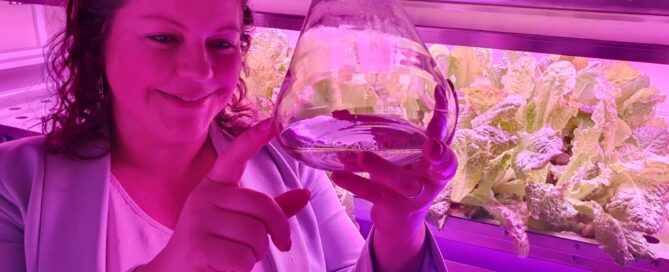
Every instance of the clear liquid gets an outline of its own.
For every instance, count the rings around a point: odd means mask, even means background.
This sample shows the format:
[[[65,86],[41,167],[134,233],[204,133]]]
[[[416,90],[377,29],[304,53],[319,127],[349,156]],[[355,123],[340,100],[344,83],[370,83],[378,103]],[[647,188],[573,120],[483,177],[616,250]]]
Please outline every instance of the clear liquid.
[[[296,122],[280,133],[279,137],[282,144],[292,156],[308,165],[319,169],[331,171],[345,170],[357,172],[364,171],[357,165],[357,156],[363,151],[371,151],[392,162],[399,165],[406,165],[414,162],[422,157],[422,147],[426,139],[423,130],[405,121],[391,118],[381,115],[367,115],[363,114],[353,115],[347,113],[335,112],[332,117],[322,116]]]

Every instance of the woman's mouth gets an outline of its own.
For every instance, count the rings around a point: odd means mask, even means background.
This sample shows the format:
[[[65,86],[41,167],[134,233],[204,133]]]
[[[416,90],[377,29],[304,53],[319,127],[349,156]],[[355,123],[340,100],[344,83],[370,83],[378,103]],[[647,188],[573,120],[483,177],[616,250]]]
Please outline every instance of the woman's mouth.
[[[215,93],[215,91],[206,95],[202,96],[190,96],[176,95],[164,92],[160,90],[157,90],[161,95],[178,104],[181,106],[190,107],[188,108],[197,107],[203,105],[205,101]]]

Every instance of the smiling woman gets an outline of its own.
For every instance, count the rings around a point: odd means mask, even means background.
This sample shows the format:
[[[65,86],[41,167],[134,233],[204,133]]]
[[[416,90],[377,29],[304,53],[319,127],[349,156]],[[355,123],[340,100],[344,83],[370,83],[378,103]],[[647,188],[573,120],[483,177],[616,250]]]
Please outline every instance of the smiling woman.
[[[105,127],[113,128],[126,123],[111,116],[114,111],[130,118],[140,118],[138,124],[160,137],[167,135],[164,130],[155,128],[169,121],[153,110],[159,116],[151,116],[143,112],[144,103],[151,103],[152,108],[159,106],[156,100],[164,94],[180,97],[187,101],[197,99],[216,94],[217,103],[210,103],[206,114],[200,118],[198,131],[186,130],[202,137],[203,129],[214,117],[234,134],[238,134],[254,120],[255,113],[253,107],[244,103],[246,88],[243,80],[238,79],[240,59],[235,59],[248,50],[250,43],[250,32],[253,18],[245,0],[241,4],[236,1],[218,1],[221,7],[196,9],[198,5],[174,2],[169,4],[155,6],[149,1],[130,1],[122,8],[124,1],[69,1],[66,19],[69,27],[58,35],[49,52],[51,77],[55,83],[59,96],[57,111],[46,118],[43,127],[48,136],[48,147],[54,151],[74,153],[76,143],[102,136]],[[204,12],[217,19],[220,25],[204,21],[196,22],[183,12],[189,9],[197,15],[193,18],[208,18]],[[179,134],[179,138],[186,140],[193,139],[172,125],[171,135]],[[192,46],[203,48],[193,57],[182,53],[193,52]],[[186,79],[171,76],[163,71],[182,74]],[[111,86],[110,77],[120,77],[115,83],[118,87]],[[191,23],[195,28],[187,32],[184,23]],[[234,12],[212,14],[216,10],[229,10]],[[198,80],[203,72],[208,79]]]
[[[204,143],[211,122],[229,102],[237,85],[242,65],[241,31],[242,27],[242,11],[238,1],[209,1],[205,3],[188,3],[177,1],[169,1],[156,7],[153,1],[138,1],[130,1],[117,11],[112,22],[104,51],[106,74],[112,97],[112,108],[114,124],[114,137],[118,137],[120,142],[130,143],[146,151],[139,154],[146,154],[161,147],[179,145],[188,142]],[[193,154],[194,150],[181,150],[187,154]],[[150,136],[142,139],[136,136],[141,131],[140,135]]]
[[[66,9],[66,25],[49,49],[50,75],[54,85],[56,108],[43,121],[44,136],[29,137],[0,144],[0,265],[3,271],[282,271],[446,271],[439,250],[423,219],[433,194],[411,199],[387,190],[375,195],[379,199],[376,220],[380,225],[365,242],[340,204],[327,176],[292,159],[274,141],[276,124],[271,118],[254,125],[255,110],[244,102],[246,88],[240,75],[244,69],[243,58],[249,47],[253,16],[245,0],[69,0]],[[391,173],[393,177],[422,180],[422,176],[368,155],[359,162],[375,173]],[[456,168],[453,153],[446,148],[420,165],[426,169],[432,162],[446,173]],[[439,176],[435,174],[425,178],[434,187],[441,186],[453,175]],[[339,173],[339,183],[354,181],[345,173]],[[405,205],[403,209],[392,209],[388,203]],[[367,190],[381,186],[367,183]]]

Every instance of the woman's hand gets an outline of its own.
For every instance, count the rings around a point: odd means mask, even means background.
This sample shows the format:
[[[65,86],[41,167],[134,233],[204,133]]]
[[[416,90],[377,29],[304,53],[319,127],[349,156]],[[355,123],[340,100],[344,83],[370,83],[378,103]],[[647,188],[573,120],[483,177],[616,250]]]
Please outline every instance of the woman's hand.
[[[291,247],[290,229],[288,219],[302,209],[308,203],[310,195],[307,190],[298,189],[287,192],[273,199],[265,194],[240,187],[240,180],[246,164],[274,135],[271,120],[265,120],[237,137],[217,160],[209,174],[190,194],[184,205],[172,237],[165,248],[147,265],[141,267],[136,271],[248,271],[268,254],[269,246],[269,236],[279,250],[288,251]]]
[[[337,185],[373,203],[371,218],[376,229],[374,247],[377,262],[381,271],[409,269],[416,272],[422,258],[421,251],[425,237],[425,229],[424,220],[429,208],[433,201],[455,174],[458,165],[456,154],[447,146],[451,139],[444,141],[446,134],[448,115],[446,108],[446,97],[444,88],[438,87],[435,93],[436,109],[427,129],[428,139],[423,147],[423,158],[414,164],[404,167],[398,166],[371,152],[360,153],[353,165],[347,165],[348,169],[360,169],[369,173],[370,178],[364,178],[349,172],[342,171],[333,173],[332,178]]]
[[[355,162],[347,162],[346,169],[361,169],[370,175],[369,179],[361,177],[350,172],[341,171],[333,173],[332,178],[336,184],[369,201],[374,204],[371,215],[377,229],[391,228],[396,229],[396,225],[384,222],[389,220],[395,223],[405,223],[421,224],[430,205],[436,197],[455,174],[457,167],[457,157],[448,145],[452,139],[443,140],[447,134],[447,122],[448,118],[446,94],[446,90],[439,85],[435,91],[436,108],[426,130],[428,138],[422,149],[423,158],[414,164],[403,167],[394,164],[371,152],[360,153]],[[453,88],[449,80],[449,88]]]
[[[413,226],[422,224],[429,207],[437,196],[454,175],[457,168],[457,159],[453,151],[446,144],[430,141],[424,149],[434,150],[435,156],[431,157],[426,156],[418,162],[407,167],[400,167],[371,152],[361,153],[356,164],[370,174],[370,178],[364,178],[350,172],[341,171],[333,173],[332,178],[337,185],[374,204],[371,213],[371,217],[377,230],[395,229],[399,226],[394,223],[400,223],[406,227],[408,222]]]

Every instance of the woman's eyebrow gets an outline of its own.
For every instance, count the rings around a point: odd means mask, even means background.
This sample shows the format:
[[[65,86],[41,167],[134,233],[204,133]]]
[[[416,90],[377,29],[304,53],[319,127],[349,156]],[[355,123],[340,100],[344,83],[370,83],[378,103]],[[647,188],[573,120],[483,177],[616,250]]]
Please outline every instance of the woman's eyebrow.
[[[183,29],[187,29],[184,25],[179,22],[175,20],[162,15],[154,14],[146,14],[148,15],[144,15],[139,18],[141,20],[153,20],[162,21],[166,22]]]
[[[148,14],[140,17],[141,20],[153,20],[164,21],[184,30],[187,30],[187,27],[183,24],[178,21],[168,17],[162,15],[156,14]],[[216,31],[214,32],[234,31],[238,31],[237,32],[241,31],[239,25],[233,24],[228,24],[230,25],[225,25],[214,30]]]

